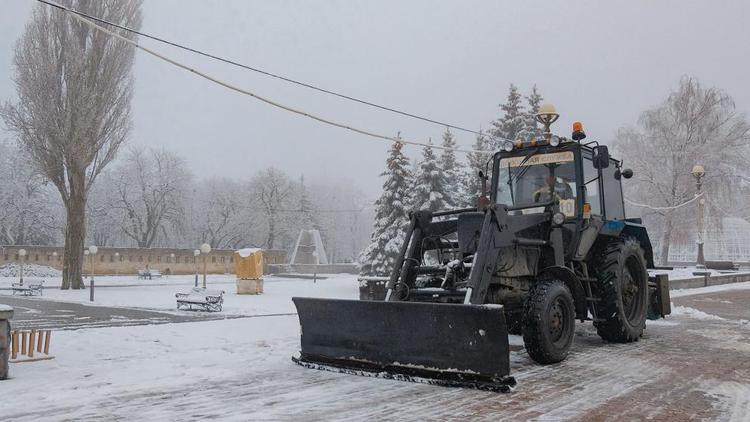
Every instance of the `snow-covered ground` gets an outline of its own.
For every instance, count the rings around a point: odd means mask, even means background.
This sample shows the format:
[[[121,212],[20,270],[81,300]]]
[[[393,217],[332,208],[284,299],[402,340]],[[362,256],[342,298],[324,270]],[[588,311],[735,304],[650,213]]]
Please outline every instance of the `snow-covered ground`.
[[[266,277],[264,294],[256,296],[236,296],[233,276],[210,275],[208,286],[226,290],[225,313],[258,317],[170,324],[55,331],[51,348],[54,360],[11,365],[11,379],[0,383],[0,398],[13,397],[0,402],[0,420],[200,420],[214,417],[223,420],[343,420],[380,418],[382,412],[411,419],[462,419],[491,414],[485,411],[515,412],[518,418],[581,417],[596,407],[657,381],[667,383],[671,372],[667,367],[646,355],[645,348],[669,341],[659,339],[691,320],[698,324],[729,324],[724,320],[690,308],[675,306],[675,315],[666,321],[648,322],[647,339],[630,345],[602,345],[588,324],[577,334],[576,343],[581,348],[563,364],[543,367],[532,363],[522,350],[512,353],[513,370],[520,382],[519,392],[509,396],[315,371],[295,366],[289,358],[299,349],[299,324],[296,315],[274,315],[294,312],[291,296],[355,298],[359,295],[356,275],[330,275],[318,281],[276,277]],[[174,293],[192,288],[193,276],[174,276],[145,282],[131,277],[97,277],[96,306],[137,307],[172,313],[176,312]],[[63,291],[48,287],[43,299],[89,304],[89,291]],[[688,290],[703,293],[750,288],[750,282]],[[733,413],[742,417],[750,414],[746,399],[727,402],[741,404]],[[8,287],[16,278],[0,278],[0,288]],[[569,384],[565,394],[555,394],[561,381]],[[522,346],[520,337],[511,336],[511,345]],[[744,383],[729,392],[748,391]],[[593,381],[575,385],[589,374]],[[60,285],[58,279],[49,279],[48,286]],[[626,370],[625,366],[640,368],[636,371]],[[677,291],[675,297],[690,294]],[[409,414],[400,413],[408,405]],[[11,294],[6,290],[0,290],[0,295]],[[615,362],[606,360],[619,355]]]
[[[264,295],[237,295],[234,275],[208,275],[206,287],[225,291],[224,314],[237,315],[249,315],[296,312],[290,298],[294,296],[347,298],[354,299],[359,297],[359,285],[355,276],[347,274],[322,275],[326,278],[318,281],[270,276],[264,279]],[[90,292],[88,288],[84,290],[59,290],[60,278],[46,278],[43,299],[78,303],[97,306],[134,307],[163,311],[176,311],[175,293],[189,291],[194,285],[194,275],[172,276],[149,280],[139,280],[135,277],[127,276],[95,276],[95,301],[90,303]],[[0,277],[0,288],[10,287],[11,283],[17,282],[16,278]],[[0,290],[0,294],[11,294],[11,290]],[[29,278],[25,283],[32,282],[37,278]],[[201,278],[198,285],[202,285]]]

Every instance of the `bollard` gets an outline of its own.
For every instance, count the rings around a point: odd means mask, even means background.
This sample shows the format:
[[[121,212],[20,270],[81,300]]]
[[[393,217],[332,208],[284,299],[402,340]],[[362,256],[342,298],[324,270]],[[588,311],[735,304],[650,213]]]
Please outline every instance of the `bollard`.
[[[93,275],[90,281],[90,302],[93,302],[94,300],[94,280]]]
[[[12,337],[10,321],[13,315],[13,308],[5,305],[0,305],[0,380],[5,380],[8,376],[8,363],[10,355],[15,353],[13,348],[17,347],[17,342],[11,342]]]

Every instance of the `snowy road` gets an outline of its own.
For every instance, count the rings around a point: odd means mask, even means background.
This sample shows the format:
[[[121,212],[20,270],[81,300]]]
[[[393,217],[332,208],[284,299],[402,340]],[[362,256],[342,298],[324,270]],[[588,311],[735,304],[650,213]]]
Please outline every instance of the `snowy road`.
[[[521,349],[512,353],[512,371],[520,383],[512,394],[500,394],[360,377],[306,369],[294,365],[289,358],[298,348],[298,322],[295,316],[234,319],[177,324],[85,329],[57,333],[53,361],[16,365],[11,368],[13,379],[0,384],[0,393],[24,398],[0,404],[0,420],[198,420],[213,416],[226,420],[355,420],[368,419],[431,420],[568,419],[589,420],[691,419],[746,420],[750,415],[750,344],[750,283],[742,289],[681,296],[674,300],[676,314],[664,321],[649,323],[645,339],[632,345],[611,345],[602,343],[589,324],[580,324],[571,356],[561,364],[543,367],[532,363]]]

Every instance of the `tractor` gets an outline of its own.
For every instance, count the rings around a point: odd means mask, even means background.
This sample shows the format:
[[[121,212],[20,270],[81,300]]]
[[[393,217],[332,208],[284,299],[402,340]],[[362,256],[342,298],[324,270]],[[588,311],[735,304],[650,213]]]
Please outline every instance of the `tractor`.
[[[607,146],[586,141],[582,123],[576,122],[570,139],[553,135],[549,127],[559,116],[550,104],[541,106],[537,118],[544,126],[542,137],[506,143],[488,159],[487,171],[479,173],[484,187],[476,208],[434,212],[413,210],[400,254],[379,300],[346,300],[293,297],[301,324],[301,352],[292,359],[302,366],[506,392],[516,383],[510,373],[509,333],[520,334],[529,357],[542,365],[564,361],[574,340],[575,322],[591,320],[599,336],[606,342],[623,343],[638,341],[643,334],[647,316],[662,317],[671,312],[667,276],[649,277],[648,268],[655,268],[652,248],[646,228],[638,218],[626,218],[621,182],[634,174],[610,156]]]

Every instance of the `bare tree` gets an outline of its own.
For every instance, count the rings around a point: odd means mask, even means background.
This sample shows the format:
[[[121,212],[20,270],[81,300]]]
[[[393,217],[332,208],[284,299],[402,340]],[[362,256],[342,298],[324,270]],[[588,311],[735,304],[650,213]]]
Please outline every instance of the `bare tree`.
[[[215,178],[201,182],[196,192],[193,206],[199,211],[192,213],[194,217],[193,225],[197,233],[197,243],[208,243],[214,248],[236,248],[248,245],[252,236],[250,232],[259,214],[248,206],[247,192],[243,192],[241,185],[233,180]]]
[[[17,45],[14,58],[16,88],[19,100],[16,104],[6,103],[1,112],[7,126],[16,133],[38,170],[57,187],[67,211],[62,289],[83,288],[81,273],[85,234],[86,195],[100,172],[115,156],[131,129],[130,106],[133,82],[131,71],[134,60],[134,48],[69,17],[65,12],[38,4],[33,11],[32,18]],[[133,28],[139,28],[141,23],[141,0],[103,0],[99,1],[59,0],[66,6],[106,20]],[[130,33],[122,32],[123,37],[133,37]]]
[[[168,150],[132,149],[126,156],[124,161],[114,172],[116,197],[111,205],[112,209],[120,211],[121,228],[124,234],[136,242],[139,247],[150,248],[160,234],[164,238],[168,237],[167,227],[175,229],[181,226],[184,215],[184,203],[188,184],[192,177],[181,158]]]
[[[704,88],[695,78],[683,77],[677,90],[672,92],[662,104],[641,114],[637,127],[621,129],[619,133],[617,147],[627,166],[633,168],[635,175],[632,182],[625,184],[629,197],[656,207],[674,207],[692,198],[695,193],[695,182],[690,173],[694,164],[702,164],[707,171],[703,181],[709,202],[726,205],[744,196],[733,191],[742,185],[735,180],[749,177],[750,171],[748,160],[750,133],[750,126],[743,115],[737,112],[732,98],[725,92],[716,88]],[[662,227],[659,245],[661,261],[666,263],[670,246],[675,236],[683,238],[686,225],[675,225],[676,220],[691,217],[694,207],[684,207],[671,210],[647,210],[646,215]]]
[[[290,206],[289,204],[294,188],[288,177],[282,172],[274,168],[268,168],[255,176],[251,182],[251,189],[254,193],[253,195],[263,213],[266,220],[267,228],[267,235],[264,243],[265,247],[272,249],[276,248],[278,239],[281,236],[288,235],[285,225],[280,225],[281,214]]]

